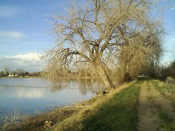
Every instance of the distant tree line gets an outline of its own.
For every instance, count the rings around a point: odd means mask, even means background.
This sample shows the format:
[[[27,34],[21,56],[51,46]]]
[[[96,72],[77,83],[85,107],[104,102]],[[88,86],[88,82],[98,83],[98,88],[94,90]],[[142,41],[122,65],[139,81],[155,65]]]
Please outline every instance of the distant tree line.
[[[5,68],[4,70],[0,71],[0,77],[9,77],[7,76],[12,77],[17,77],[32,76],[40,76],[41,74],[41,72],[29,72],[22,69],[17,69],[14,71],[9,70],[11,69]]]
[[[160,67],[159,71],[160,69],[160,78],[161,80],[165,80],[167,77],[171,77],[175,78],[175,59],[172,63],[171,61],[171,65],[170,63],[167,67]]]

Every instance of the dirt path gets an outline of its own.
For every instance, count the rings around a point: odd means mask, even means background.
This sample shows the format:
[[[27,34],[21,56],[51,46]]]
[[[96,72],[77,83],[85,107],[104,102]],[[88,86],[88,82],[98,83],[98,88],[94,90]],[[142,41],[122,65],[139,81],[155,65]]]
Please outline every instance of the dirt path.
[[[139,100],[138,113],[138,121],[139,119],[138,126],[138,131],[155,131],[159,129],[160,129],[161,120],[159,117],[160,110],[162,112],[163,112],[167,113],[170,118],[175,119],[175,114],[173,111],[173,109],[169,100],[165,98],[160,94],[158,90],[157,91],[151,82],[144,82],[141,87],[140,92]]]
[[[138,131],[154,131],[159,127],[160,119],[156,116],[158,116],[158,110],[156,106],[154,106],[155,104],[153,100],[152,94],[152,89],[149,87],[147,82],[144,82],[141,87],[140,92],[139,102],[138,111],[138,121],[139,119],[138,126]]]

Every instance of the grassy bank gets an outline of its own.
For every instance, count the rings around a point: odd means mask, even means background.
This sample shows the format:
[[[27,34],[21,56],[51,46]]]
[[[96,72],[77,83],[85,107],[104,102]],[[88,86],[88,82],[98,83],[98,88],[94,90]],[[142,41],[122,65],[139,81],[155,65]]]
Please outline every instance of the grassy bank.
[[[47,129],[48,127],[45,126],[45,122],[47,121],[51,121],[52,123],[51,125],[55,124],[56,122],[60,122],[69,117],[74,113],[79,111],[82,108],[80,107],[65,107],[57,109],[56,109],[52,111],[43,113],[41,115],[35,116],[29,116],[24,117],[22,116],[24,120],[23,122],[14,122],[10,124],[6,129],[5,127],[3,131],[43,131]],[[0,130],[3,129],[3,124],[2,127],[1,126]],[[3,123],[6,124],[8,123]]]
[[[93,104],[81,110],[67,119],[60,123],[55,124],[52,130],[59,131],[107,131],[126,130],[135,131],[137,127],[136,128],[137,118],[137,110],[136,106],[138,101],[139,89],[141,82],[135,82],[137,83],[127,84],[122,86],[107,95],[97,99]]]

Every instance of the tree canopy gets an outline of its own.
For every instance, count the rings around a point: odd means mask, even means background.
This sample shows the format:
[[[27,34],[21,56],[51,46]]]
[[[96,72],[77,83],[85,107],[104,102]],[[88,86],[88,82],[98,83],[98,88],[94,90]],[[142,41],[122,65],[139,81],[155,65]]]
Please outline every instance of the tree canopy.
[[[142,72],[143,72],[143,68],[149,65],[153,65],[159,60],[162,49],[160,38],[160,34],[162,33],[161,26],[155,21],[150,18],[150,13],[152,4],[151,0],[93,0],[86,6],[82,6],[74,5],[72,9],[66,11],[68,12],[66,16],[54,16],[53,25],[53,33],[55,33],[57,42],[58,42],[55,48],[47,52],[46,57],[48,61],[47,72],[54,74],[54,77],[61,70],[75,70],[79,65],[84,64],[84,68],[92,66],[99,75],[103,81],[107,88],[114,87],[110,73],[112,69],[117,69],[122,77],[126,80],[128,80]]]

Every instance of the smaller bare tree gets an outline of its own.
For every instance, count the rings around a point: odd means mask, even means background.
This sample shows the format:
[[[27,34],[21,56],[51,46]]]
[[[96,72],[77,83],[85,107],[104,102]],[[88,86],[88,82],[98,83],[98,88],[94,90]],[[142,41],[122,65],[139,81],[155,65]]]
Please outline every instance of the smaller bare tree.
[[[162,43],[160,37],[163,31],[155,26],[157,25],[153,25],[148,28],[141,33],[143,34],[138,35],[135,37],[128,40],[129,45],[128,43],[127,45],[122,47],[122,51],[119,56],[118,59],[118,68],[119,66],[118,72],[120,75],[120,81],[127,81],[132,79],[142,74],[149,74],[150,70],[152,70],[156,67],[159,62],[159,60],[163,50],[162,47]]]

